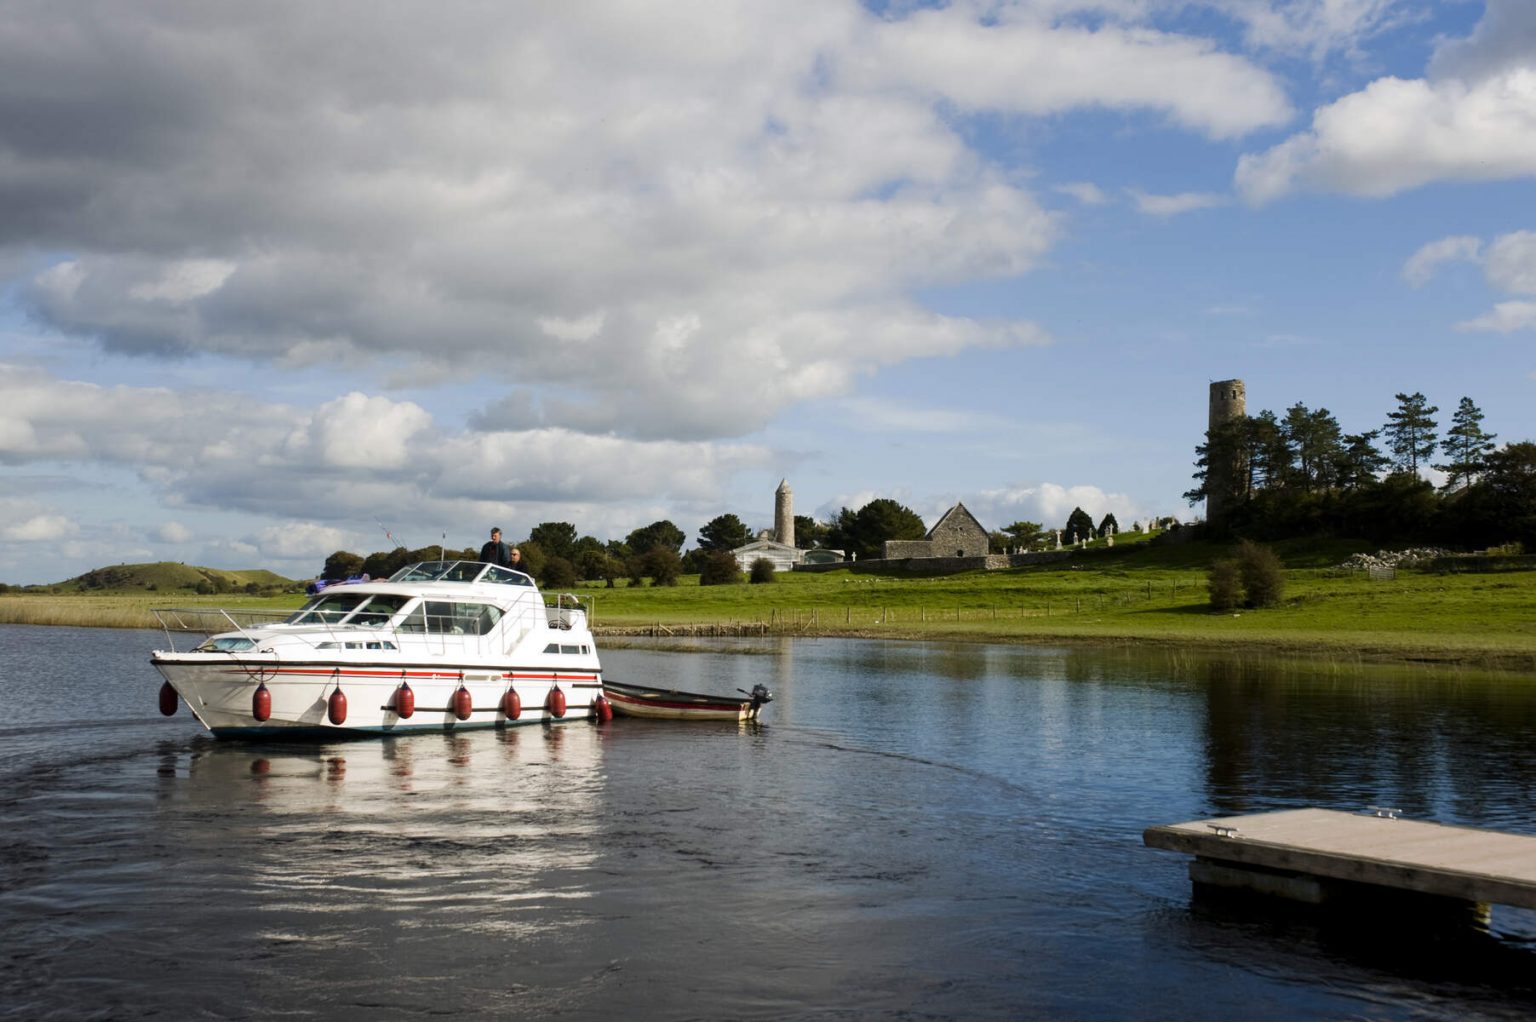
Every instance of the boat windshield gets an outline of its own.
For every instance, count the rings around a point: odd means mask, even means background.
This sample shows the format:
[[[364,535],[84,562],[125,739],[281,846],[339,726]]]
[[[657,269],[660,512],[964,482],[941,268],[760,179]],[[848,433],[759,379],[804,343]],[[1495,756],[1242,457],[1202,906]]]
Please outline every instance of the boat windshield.
[[[347,623],[367,627],[380,627],[388,623],[392,616],[410,600],[408,596],[392,594],[375,594],[341,591],[326,591],[310,602],[288,619],[289,624],[303,625]]]
[[[491,583],[529,586],[533,585],[532,579],[524,573],[476,561],[429,561],[407,565],[389,578],[390,582],[428,582],[435,581],[458,582],[487,582]]]
[[[386,625],[396,613],[410,601],[411,597],[397,594],[375,594],[351,613],[345,623],[352,625],[377,628]]]

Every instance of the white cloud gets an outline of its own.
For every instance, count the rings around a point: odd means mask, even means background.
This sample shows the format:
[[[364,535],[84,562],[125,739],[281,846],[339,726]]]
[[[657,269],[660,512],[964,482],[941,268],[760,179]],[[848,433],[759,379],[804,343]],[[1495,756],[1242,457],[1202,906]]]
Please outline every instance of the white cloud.
[[[1430,65],[1431,76],[1472,80],[1488,77],[1512,68],[1530,67],[1536,47],[1536,8],[1526,0],[1487,0],[1482,18],[1468,38],[1445,40],[1438,46]]]
[[[1404,276],[1416,286],[1426,283],[1440,263],[1458,259],[1480,263],[1489,287],[1510,294],[1536,294],[1536,231],[1515,231],[1497,237],[1485,247],[1479,238],[1465,236],[1449,237],[1423,246],[1405,265]],[[1497,304],[1489,313],[1456,324],[1455,329],[1462,331],[1485,331],[1508,333],[1536,326],[1536,303],[1525,301],[1508,301]]]
[[[985,491],[965,501],[968,507],[984,521],[1000,523],[997,527],[1018,520],[1035,521],[1050,529],[1063,527],[1074,508],[1080,507],[1097,523],[1105,514],[1114,513],[1124,529],[1134,519],[1144,514],[1136,502],[1127,495],[1107,492],[1093,485],[1064,486],[1053,482]]]
[[[16,542],[56,542],[74,535],[79,531],[75,522],[61,515],[37,515],[26,519],[0,527],[0,539]]]
[[[1282,123],[1291,113],[1277,77],[1208,39],[1158,30],[1134,3],[1086,27],[1071,5],[902,11],[882,17],[853,2],[790,0],[772,4],[669,3],[664,11],[622,3],[519,7],[517,18],[470,1],[401,9],[384,19],[364,0],[208,12],[194,1],[84,8],[22,0],[23,31],[0,34],[0,90],[37,105],[28,130],[7,136],[4,253],[68,259],[25,282],[23,296],[42,323],[118,352],[176,356],[212,353],[286,369],[341,364],[415,386],[480,377],[560,396],[539,406],[543,422],[580,431],[688,441],[749,433],[794,403],[848,392],[855,379],[901,360],[1035,340],[1031,323],[977,325],[925,311],[911,296],[936,285],[1029,273],[1056,245],[1063,226],[1015,174],[989,162],[961,124],[968,113],[1047,114],[1089,108],[1153,115],[1206,136],[1229,137]],[[1104,196],[1082,183],[1068,192],[1090,204]],[[363,469],[334,443],[323,456]]]
[[[180,545],[190,542],[194,537],[191,530],[181,523],[176,521],[167,521],[159,526],[154,532],[155,538],[161,542]]]
[[[1129,192],[1132,197],[1138,210],[1144,214],[1162,217],[1170,217],[1193,211],[1218,207],[1226,205],[1231,201],[1227,196],[1213,193],[1184,193],[1173,195],[1153,195],[1132,188]]]
[[[599,310],[579,318],[543,317],[538,320],[538,324],[545,334],[558,340],[569,341],[579,341],[590,340],[600,333],[606,317],[603,311]]]
[[[1008,424],[994,416],[983,415],[973,411],[919,406],[908,402],[868,397],[855,397],[842,400],[839,405],[853,429],[879,433],[906,432],[940,434],[1005,429]]]
[[[1486,256],[1485,272],[1490,285],[1510,293],[1525,294],[1536,294],[1536,231],[1518,231],[1499,236],[1489,245]]]
[[[1246,39],[1250,46],[1306,56],[1318,62],[1337,50],[1353,56],[1362,42],[1415,16],[1410,5],[1400,0],[1293,0],[1278,4],[1270,0],[1217,0],[1216,5],[1244,24]]]
[[[83,466],[130,467],[168,505],[205,507],[311,521],[321,513],[330,521],[376,521],[384,508],[396,520],[453,522],[466,515],[507,507],[514,499],[521,505],[708,500],[716,498],[734,473],[771,466],[772,453],[757,445],[696,441],[640,440],[550,428],[503,431],[442,431],[419,405],[354,392],[311,412],[227,394],[184,392],[174,397],[154,388],[104,387],[52,378],[37,370],[0,365],[0,403],[22,427],[11,434],[30,439],[0,448],[0,460],[19,464],[44,461]]]
[[[1497,303],[1492,311],[1482,316],[1456,324],[1455,329],[1462,331],[1487,331],[1501,333],[1509,333],[1521,330],[1536,328],[1536,302],[1512,301]]]
[[[413,440],[431,425],[431,416],[416,404],[353,392],[325,404],[289,437],[286,446],[289,453],[311,454],[324,466],[342,469],[388,470],[401,468],[409,462]]]
[[[1428,282],[1441,264],[1454,261],[1478,261],[1482,248],[1480,239],[1469,236],[1452,236],[1428,243],[1420,248],[1405,264],[1402,272],[1405,279],[1415,287],[1422,286]]]
[[[1369,197],[1384,197],[1436,181],[1488,181],[1536,175],[1536,46],[1536,6],[1520,0],[1490,0],[1483,20],[1471,38],[1443,44],[1424,79],[1385,77],[1316,111],[1309,131],[1299,133],[1263,153],[1242,156],[1234,178],[1238,191],[1251,203],[1264,204],[1298,189],[1328,190]]]
[[[1072,197],[1082,204],[1088,206],[1099,206],[1106,205],[1109,201],[1108,195],[1098,186],[1090,182],[1071,182],[1055,186],[1055,191]]]
[[[346,530],[309,521],[297,521],[262,529],[248,541],[254,552],[263,557],[281,560],[313,560],[318,563],[335,551],[345,549],[358,538]]]
[[[848,77],[862,86],[900,84],[929,90],[966,109],[1048,114],[1086,106],[1161,112],[1176,124],[1222,139],[1285,123],[1292,113],[1282,87],[1267,71],[1239,57],[1217,51],[1210,41],[1110,23],[1095,29],[1052,23],[1040,11],[1019,5],[999,6],[992,20],[979,20],[967,4],[918,12],[884,25],[872,37],[869,49],[849,61]]]
[[[632,500],[665,495],[678,500],[702,499],[718,494],[723,477],[745,469],[771,467],[772,459],[768,450],[756,446],[667,441],[637,442],[609,436],[594,436],[556,428],[509,432],[473,433],[445,439],[434,453],[441,467],[435,482],[435,492],[490,501],[512,498],[524,503]]]
[[[524,10],[514,19],[467,2],[376,17],[371,4],[339,2],[322,7],[262,8],[206,19],[197,3],[95,9],[90,32],[77,31],[83,11],[38,2],[26,9],[27,32],[0,36],[0,87],[50,99],[35,133],[8,138],[6,175],[18,202],[0,211],[15,245],[71,257],[32,278],[23,295],[42,322],[120,353],[213,353],[294,369],[340,363],[418,385],[480,377],[561,393],[542,413],[573,429],[686,440],[750,432],[793,402],[844,392],[859,375],[906,358],[1012,341],[1028,323],[981,329],[922,310],[907,296],[926,285],[1028,272],[1054,244],[1060,227],[1026,190],[984,163],[945,116],[946,94],[892,85],[882,95],[857,84],[886,25],[857,5],[806,0],[765,6],[676,3],[663,15],[618,4]],[[1114,43],[1126,54],[1263,83],[1268,78],[1240,61],[1173,37]],[[361,467],[349,448],[333,442],[316,449],[342,467]],[[1064,103],[1098,103],[1087,75]],[[1153,96],[1149,104],[1181,113],[1193,100]],[[991,47],[987,29],[971,24],[968,42]],[[884,329],[901,337],[895,346],[869,340]],[[1208,125],[1213,116],[1192,109],[1183,119]]]
[[[179,305],[217,291],[235,270],[235,264],[222,260],[194,259],[160,265],[158,279],[130,286],[127,290],[128,297],[148,301],[164,301]]]

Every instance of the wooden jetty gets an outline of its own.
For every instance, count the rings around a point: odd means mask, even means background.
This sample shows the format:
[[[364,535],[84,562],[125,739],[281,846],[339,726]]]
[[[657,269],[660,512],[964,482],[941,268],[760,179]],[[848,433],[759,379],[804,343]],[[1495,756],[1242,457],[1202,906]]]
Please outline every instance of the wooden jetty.
[[[1196,855],[1189,872],[1194,883],[1257,892],[1318,904],[1347,900],[1363,893],[1472,907],[1483,917],[1492,903],[1536,910],[1536,837],[1402,819],[1392,810],[1377,810],[1368,816],[1314,807],[1150,827],[1143,834],[1146,846]]]

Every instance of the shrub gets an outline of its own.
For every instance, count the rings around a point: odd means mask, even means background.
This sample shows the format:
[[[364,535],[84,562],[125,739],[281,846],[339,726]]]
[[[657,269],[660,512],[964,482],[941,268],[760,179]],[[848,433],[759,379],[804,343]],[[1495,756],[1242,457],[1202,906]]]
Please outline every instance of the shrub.
[[[736,558],[725,550],[714,550],[706,553],[703,557],[698,581],[701,586],[712,585],[739,584],[742,579],[740,568]]]
[[[1273,549],[1244,540],[1239,544],[1232,557],[1214,561],[1207,574],[1211,608],[1226,611],[1239,606],[1258,608],[1276,606],[1282,601],[1285,584],[1285,571]]]
[[[541,579],[546,588],[569,588],[574,586],[578,580],[575,566],[566,558],[556,555],[545,557]]]
[[[639,558],[639,565],[643,575],[649,575],[654,586],[676,586],[682,567],[681,557],[671,549],[664,547],[655,547]]]
[[[765,558],[757,558],[752,562],[749,572],[750,584],[757,584],[772,583],[775,579],[776,572],[773,562]]]
[[[1223,558],[1212,563],[1208,575],[1209,601],[1212,608],[1219,611],[1230,611],[1241,604],[1241,591],[1238,562],[1231,558]]]
[[[1237,559],[1246,606],[1255,608],[1276,606],[1282,601],[1285,585],[1285,572],[1280,560],[1271,548],[1243,540],[1237,550]]]

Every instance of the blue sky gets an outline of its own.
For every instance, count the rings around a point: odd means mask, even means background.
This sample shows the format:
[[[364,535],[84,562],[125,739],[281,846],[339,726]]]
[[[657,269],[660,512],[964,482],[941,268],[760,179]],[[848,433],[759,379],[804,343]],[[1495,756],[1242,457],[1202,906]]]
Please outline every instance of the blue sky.
[[[611,539],[664,516],[691,533],[720,512],[771,525],[773,488],[788,478],[799,513],[821,517],[879,496],[899,498],[931,522],[958,499],[994,529],[1021,518],[1060,526],[1075,505],[1126,523],[1152,515],[1198,516],[1183,503],[1211,380],[1244,378],[1251,408],[1328,407],[1349,433],[1380,427],[1400,391],[1423,391],[1445,420],[1462,395],[1472,397],[1501,441],[1531,440],[1536,365],[1536,5],[1512,0],[1053,0],[864,5],[830,0],[569,5],[57,3],[20,0],[0,15],[0,581],[48,583],[106,564],[164,559],[310,576],[333,549],[383,549],[385,528],[409,545],[478,543],[492,523],[517,536],[550,519]]]

